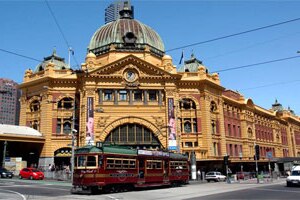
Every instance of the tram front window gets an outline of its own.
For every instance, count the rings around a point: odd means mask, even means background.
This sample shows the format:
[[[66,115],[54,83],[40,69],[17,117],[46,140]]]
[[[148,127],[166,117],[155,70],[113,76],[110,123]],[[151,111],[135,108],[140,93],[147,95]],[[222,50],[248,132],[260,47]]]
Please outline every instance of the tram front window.
[[[75,165],[78,169],[83,168],[96,168],[97,166],[97,156],[76,156],[75,159]]]

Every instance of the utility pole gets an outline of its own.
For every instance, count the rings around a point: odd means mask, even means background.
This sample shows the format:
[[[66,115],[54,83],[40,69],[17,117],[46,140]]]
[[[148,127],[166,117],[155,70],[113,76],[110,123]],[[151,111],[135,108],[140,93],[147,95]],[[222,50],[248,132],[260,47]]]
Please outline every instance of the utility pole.
[[[5,162],[6,152],[7,145],[7,141],[4,141],[3,155],[2,164],[2,168],[6,167],[5,166]]]

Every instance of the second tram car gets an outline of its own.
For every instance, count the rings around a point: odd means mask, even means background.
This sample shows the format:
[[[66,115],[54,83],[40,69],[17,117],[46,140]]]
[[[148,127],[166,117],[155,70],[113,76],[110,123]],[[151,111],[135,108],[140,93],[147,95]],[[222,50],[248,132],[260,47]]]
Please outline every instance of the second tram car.
[[[98,191],[112,191],[127,190],[140,187],[166,186],[187,184],[189,181],[189,167],[188,156],[177,153],[153,150],[131,149],[119,146],[114,146],[112,145],[106,146],[101,143],[97,143],[97,146],[88,145],[75,150],[74,168],[72,193],[94,193]]]

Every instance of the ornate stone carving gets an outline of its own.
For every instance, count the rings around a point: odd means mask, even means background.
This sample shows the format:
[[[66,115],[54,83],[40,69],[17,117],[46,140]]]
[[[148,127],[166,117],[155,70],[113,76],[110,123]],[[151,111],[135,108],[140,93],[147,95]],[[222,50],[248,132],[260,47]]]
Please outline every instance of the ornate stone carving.
[[[151,116],[154,118],[156,126],[161,130],[164,126],[165,124],[164,119],[161,117]]]
[[[97,124],[97,128],[100,128],[105,127],[106,123],[106,121],[111,117],[108,116],[106,117],[99,117]]]

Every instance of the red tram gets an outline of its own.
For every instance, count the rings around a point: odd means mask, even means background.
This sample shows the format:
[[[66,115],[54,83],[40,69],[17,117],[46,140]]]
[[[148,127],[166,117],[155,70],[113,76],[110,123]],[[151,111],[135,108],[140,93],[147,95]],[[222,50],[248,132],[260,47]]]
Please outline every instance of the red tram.
[[[188,156],[176,153],[152,150],[131,149],[118,146],[103,146],[102,143],[97,143],[97,146],[88,145],[75,150],[74,168],[72,193],[94,193],[101,190],[106,191],[112,191],[127,190],[140,187],[167,186],[187,184],[189,180],[189,167]]]

